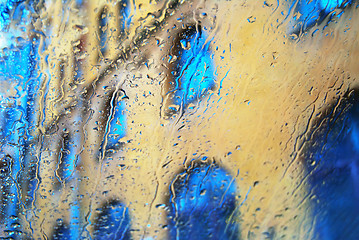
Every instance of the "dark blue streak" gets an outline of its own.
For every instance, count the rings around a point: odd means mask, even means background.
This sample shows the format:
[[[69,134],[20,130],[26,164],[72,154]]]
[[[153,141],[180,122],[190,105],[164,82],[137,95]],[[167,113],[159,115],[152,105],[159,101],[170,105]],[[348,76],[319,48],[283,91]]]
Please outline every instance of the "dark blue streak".
[[[311,190],[315,196],[313,203],[313,219],[316,219],[315,228],[316,239],[331,240],[339,239],[354,240],[359,239],[359,104],[357,97],[355,101],[343,103],[333,112],[328,117],[324,119],[324,123],[313,138],[315,142],[312,147],[308,152],[307,161],[310,174],[308,179]]]

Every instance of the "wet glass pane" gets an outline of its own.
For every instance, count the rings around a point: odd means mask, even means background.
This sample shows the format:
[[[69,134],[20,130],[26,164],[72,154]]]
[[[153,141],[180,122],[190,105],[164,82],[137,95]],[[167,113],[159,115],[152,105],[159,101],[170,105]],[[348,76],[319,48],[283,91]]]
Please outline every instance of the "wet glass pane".
[[[308,239],[359,239],[359,104],[359,2],[355,0],[280,0],[276,1],[214,0],[96,0],[42,1],[0,0],[0,239]]]

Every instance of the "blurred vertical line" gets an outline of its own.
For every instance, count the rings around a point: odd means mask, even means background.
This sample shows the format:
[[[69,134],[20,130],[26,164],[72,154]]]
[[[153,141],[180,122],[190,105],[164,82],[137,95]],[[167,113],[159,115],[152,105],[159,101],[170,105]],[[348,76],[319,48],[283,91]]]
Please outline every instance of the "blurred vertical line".
[[[82,150],[82,140],[81,133],[80,129],[82,124],[80,124],[82,119],[82,104],[80,103],[77,109],[77,114],[75,118],[75,124],[74,135],[73,139],[74,143],[72,146],[72,149],[70,149],[71,156],[69,164],[70,168],[69,169],[71,175],[69,176],[72,187],[73,188],[71,194],[70,198],[71,198],[70,202],[72,203],[70,217],[70,229],[71,235],[73,239],[80,239],[81,233],[81,227],[82,223],[81,218],[81,208],[78,197],[79,197],[79,181],[79,175],[77,171],[76,167],[80,160],[79,156]]]

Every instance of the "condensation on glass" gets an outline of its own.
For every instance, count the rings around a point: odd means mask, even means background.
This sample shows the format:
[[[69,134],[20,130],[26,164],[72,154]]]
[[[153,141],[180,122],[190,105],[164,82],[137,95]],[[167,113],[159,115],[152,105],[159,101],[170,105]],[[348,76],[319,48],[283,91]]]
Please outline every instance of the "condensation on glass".
[[[106,1],[102,0],[46,1],[0,0],[0,239],[260,239],[359,239],[359,62],[359,2],[355,0],[280,0],[276,1],[214,0],[122,0]]]

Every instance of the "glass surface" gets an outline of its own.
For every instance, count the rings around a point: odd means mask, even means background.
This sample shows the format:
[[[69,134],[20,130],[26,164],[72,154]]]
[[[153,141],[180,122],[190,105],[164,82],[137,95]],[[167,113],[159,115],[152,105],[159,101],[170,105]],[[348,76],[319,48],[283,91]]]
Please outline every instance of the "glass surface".
[[[252,239],[296,239],[353,240],[359,238],[359,2],[355,0],[280,0],[276,1],[214,0],[103,0],[45,1],[0,0],[0,239]]]

